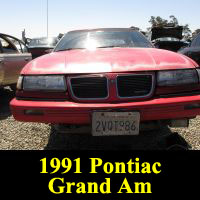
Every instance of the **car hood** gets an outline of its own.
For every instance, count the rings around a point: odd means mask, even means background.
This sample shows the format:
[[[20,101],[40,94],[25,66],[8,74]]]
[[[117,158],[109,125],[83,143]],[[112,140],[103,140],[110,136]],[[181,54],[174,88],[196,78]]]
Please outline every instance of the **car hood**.
[[[183,39],[183,28],[182,26],[178,26],[176,27],[153,27],[151,30],[151,40],[154,40],[159,38],[163,38],[167,37],[181,39],[179,40]]]
[[[75,50],[58,52],[54,52],[50,54],[40,57],[28,63],[24,69],[22,70],[22,74],[76,74],[93,73],[116,72],[148,71],[166,70],[173,69],[178,69],[193,68],[197,65],[193,61],[183,55],[179,54],[169,51],[152,48],[110,48],[108,49],[98,49],[94,51],[84,50]]]

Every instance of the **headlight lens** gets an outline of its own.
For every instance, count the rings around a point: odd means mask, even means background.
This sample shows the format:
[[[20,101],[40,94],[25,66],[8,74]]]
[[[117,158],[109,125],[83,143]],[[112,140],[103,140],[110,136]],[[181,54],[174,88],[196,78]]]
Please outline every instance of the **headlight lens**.
[[[198,84],[199,80],[199,79],[198,75],[197,70],[193,69],[188,69],[190,70],[178,70],[166,71],[162,71],[158,72],[157,80],[158,86],[174,86],[185,85],[194,84]]]
[[[26,91],[39,91],[56,92],[63,92],[67,90],[66,82],[65,81],[65,77],[63,76],[24,76],[23,81],[23,90]]]

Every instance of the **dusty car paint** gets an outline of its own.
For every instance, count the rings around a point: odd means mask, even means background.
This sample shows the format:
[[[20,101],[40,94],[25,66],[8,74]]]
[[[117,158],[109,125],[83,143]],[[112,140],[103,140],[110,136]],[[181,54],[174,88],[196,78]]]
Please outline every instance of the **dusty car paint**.
[[[1,76],[0,77],[0,84],[3,85],[8,85],[16,83],[20,73],[22,69],[27,63],[27,62],[31,59],[30,54],[26,53],[27,54],[5,54],[1,55],[0,53],[0,60],[2,60],[2,62],[0,64],[0,72]]]
[[[79,124],[91,124],[91,115],[94,110],[99,111],[105,110],[106,111],[111,110],[113,111],[122,109],[127,111],[138,110],[141,114],[141,121],[147,121],[167,119],[173,119],[192,118],[200,114],[200,109],[185,110],[184,106],[194,102],[200,102],[200,95],[196,96],[183,97],[167,98],[160,98],[147,101],[137,102],[128,102],[116,104],[104,103],[79,103],[67,101],[60,102],[38,101],[20,101],[15,99],[11,102],[11,106],[12,112],[15,118],[20,121],[30,122],[53,123]],[[28,115],[24,115],[24,110],[28,110],[27,109],[31,110],[38,109],[42,111],[44,115],[38,116]]]
[[[153,70],[181,69],[188,68],[195,68],[197,65],[194,63],[184,56],[168,51],[153,49],[143,49],[137,48],[133,49],[125,48],[114,48],[110,49],[97,49],[96,51],[82,50],[74,50],[62,52],[55,52],[32,61],[22,70],[22,74],[59,74],[90,73],[113,72],[129,72],[134,71]]]

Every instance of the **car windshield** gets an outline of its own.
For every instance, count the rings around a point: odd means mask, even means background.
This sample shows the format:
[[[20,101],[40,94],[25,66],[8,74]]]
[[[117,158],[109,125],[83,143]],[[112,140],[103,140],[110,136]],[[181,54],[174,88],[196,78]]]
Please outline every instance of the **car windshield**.
[[[57,43],[57,38],[34,38],[36,39],[32,39],[29,44],[29,47],[45,46],[55,47]]]
[[[81,32],[70,32],[64,36],[55,49],[55,51],[60,51],[76,49],[87,49],[92,50],[98,48],[109,48],[118,47],[131,48],[138,47],[145,48],[149,48],[153,47],[152,45],[141,33],[132,31],[93,31],[83,32],[79,31]]]

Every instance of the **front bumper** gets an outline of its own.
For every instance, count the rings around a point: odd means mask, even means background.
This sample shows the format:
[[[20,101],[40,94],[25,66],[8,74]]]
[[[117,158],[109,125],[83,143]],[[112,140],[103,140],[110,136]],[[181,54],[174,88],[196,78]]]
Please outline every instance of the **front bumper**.
[[[193,96],[170,98],[161,98],[140,102],[116,103],[97,103],[93,104],[89,103],[61,102],[55,102],[33,101],[25,101],[21,100],[13,99],[10,104],[12,113],[15,119],[19,121],[32,122],[48,123],[57,124],[74,124],[76,125],[91,124],[91,120],[92,112],[97,111],[139,111],[141,115],[141,121],[145,121],[164,120],[174,119],[193,118],[200,114],[200,95],[195,95],[197,96]],[[28,110],[39,110],[43,115],[28,115],[24,112]],[[191,106],[195,104],[198,106]]]

